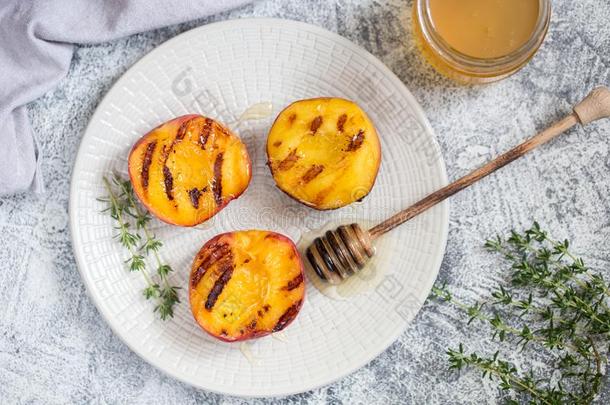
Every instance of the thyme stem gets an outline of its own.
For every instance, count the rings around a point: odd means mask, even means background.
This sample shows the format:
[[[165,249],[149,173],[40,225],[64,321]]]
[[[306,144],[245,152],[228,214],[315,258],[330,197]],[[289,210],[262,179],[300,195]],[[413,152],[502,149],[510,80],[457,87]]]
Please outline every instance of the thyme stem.
[[[173,306],[180,302],[177,291],[180,288],[169,284],[168,275],[173,269],[168,265],[163,263],[158,252],[162,244],[149,229],[147,225],[151,218],[149,213],[138,205],[130,182],[115,174],[110,182],[107,177],[103,177],[103,182],[107,192],[108,196],[99,200],[108,203],[108,207],[103,212],[109,212],[111,217],[118,223],[119,234],[115,236],[131,255],[127,262],[131,271],[140,271],[143,275],[147,285],[143,292],[146,299],[155,299],[156,303],[155,312],[159,312],[160,318],[164,320],[173,316]],[[160,279],[162,286],[155,282],[147,270],[143,255],[137,251],[142,251],[146,254],[152,253],[157,265],[157,273]],[[135,232],[130,232],[130,225],[125,216],[132,217],[135,222]],[[141,240],[140,229],[145,236],[141,246],[137,246]],[[113,184],[119,188],[120,193],[113,191]]]
[[[483,375],[494,376],[500,380],[499,387],[503,390],[513,390],[520,401],[508,400],[511,404],[523,403],[542,404],[590,404],[599,392],[607,359],[610,341],[610,310],[607,302],[610,288],[601,275],[593,272],[577,257],[568,250],[569,241],[559,242],[548,237],[536,222],[531,228],[521,233],[513,231],[506,240],[499,237],[486,241],[485,246],[489,251],[499,253],[512,265],[509,286],[499,283],[498,287],[492,294],[493,311],[490,315],[486,306],[490,302],[476,303],[470,306],[456,299],[445,285],[433,287],[432,296],[454,305],[469,316],[468,324],[476,319],[489,324],[493,330],[493,338],[499,337],[502,342],[509,336],[516,336],[523,352],[528,342],[535,342],[550,351],[543,355],[552,356],[546,375],[558,374],[559,379],[535,378],[532,371],[526,374],[520,373],[514,365],[498,359],[498,351],[491,357],[483,357],[474,352],[466,356],[461,343],[458,350],[448,350],[450,368],[460,369],[467,365],[483,370]],[[511,326],[509,319],[518,318],[522,329]]]

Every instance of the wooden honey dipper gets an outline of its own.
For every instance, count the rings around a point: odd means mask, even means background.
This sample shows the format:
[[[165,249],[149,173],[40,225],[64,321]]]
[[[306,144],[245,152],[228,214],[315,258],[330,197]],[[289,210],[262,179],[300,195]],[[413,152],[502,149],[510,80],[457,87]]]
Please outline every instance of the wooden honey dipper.
[[[315,239],[307,249],[306,255],[314,270],[320,278],[332,284],[337,284],[364,268],[371,257],[375,254],[374,241],[391,230],[508,164],[537,147],[548,142],[577,124],[585,125],[597,120],[610,117],[610,90],[604,87],[600,87],[593,90],[586,98],[573,108],[573,112],[550,127],[465,176],[423,198],[408,208],[396,214],[368,230],[364,230],[356,223],[340,226],[335,230],[329,230],[322,236]]]

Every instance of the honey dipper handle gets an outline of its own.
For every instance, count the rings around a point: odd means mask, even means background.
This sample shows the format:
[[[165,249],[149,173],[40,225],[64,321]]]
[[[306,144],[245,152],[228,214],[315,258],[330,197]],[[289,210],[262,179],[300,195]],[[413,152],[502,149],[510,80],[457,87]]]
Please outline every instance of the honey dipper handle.
[[[535,148],[551,140],[571,128],[578,123],[584,125],[599,119],[610,117],[610,90],[601,87],[594,90],[580,103],[574,109],[573,113],[564,118],[545,130],[465,176],[427,196],[413,205],[382,222],[369,230],[371,239],[375,239],[426,210],[508,164]]]

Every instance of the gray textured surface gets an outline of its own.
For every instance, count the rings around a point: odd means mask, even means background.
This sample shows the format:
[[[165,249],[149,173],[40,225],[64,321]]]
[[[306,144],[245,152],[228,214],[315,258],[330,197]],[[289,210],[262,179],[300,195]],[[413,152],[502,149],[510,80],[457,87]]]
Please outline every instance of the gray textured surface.
[[[206,20],[147,33],[96,46],[78,48],[70,72],[57,89],[31,105],[30,114],[45,157],[43,169],[49,191],[42,196],[24,195],[0,199],[0,264],[0,306],[0,396],[2,403],[34,402],[55,403],[193,403],[197,402],[236,403],[242,401],[196,390],[171,379],[142,361],[114,336],[86,294],[75,265],[68,233],[68,198],[70,173],[80,139],[94,108],[113,82],[143,54],[178,33],[208,21]],[[269,0],[214,18],[209,21],[250,16],[269,16],[296,19],[329,28],[366,48],[382,60],[405,82],[425,109],[439,139],[451,179],[464,174],[467,170],[513,145],[560,116],[597,84],[610,85],[610,4],[605,0],[555,1],[551,28],[544,46],[532,62],[519,74],[491,86],[470,88],[458,86],[438,76],[419,58],[410,33],[410,1],[291,1]],[[557,237],[568,237],[588,263],[610,277],[610,120],[575,131],[452,199],[448,247],[440,276],[466,302],[487,296],[490,287],[504,276],[496,261],[481,249],[483,239],[513,227],[522,228],[536,218]],[[365,368],[328,387],[282,400],[287,402],[402,403],[492,403],[498,401],[498,391],[474,372],[448,373],[444,350],[462,340],[477,348],[486,348],[486,328],[465,327],[458,314],[447,306],[429,302],[397,342]]]

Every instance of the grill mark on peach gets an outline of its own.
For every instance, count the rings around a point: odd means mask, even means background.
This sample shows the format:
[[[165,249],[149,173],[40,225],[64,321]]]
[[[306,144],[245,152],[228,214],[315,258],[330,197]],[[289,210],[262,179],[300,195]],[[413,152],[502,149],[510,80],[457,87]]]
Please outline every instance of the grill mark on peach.
[[[211,267],[215,263],[221,260],[223,260],[232,255],[229,243],[225,242],[215,242],[209,249],[208,254],[202,258],[201,266],[207,267]]]
[[[216,156],[214,164],[214,179],[212,185],[212,189],[215,201],[217,205],[221,205],[223,201],[222,194],[222,167],[224,155],[223,151]]]
[[[164,157],[166,159],[173,150],[176,144],[180,142],[185,138],[187,131],[189,125],[193,122],[194,118],[186,121],[182,123],[176,132],[176,136],[175,137],[172,141]]]
[[[192,206],[196,209],[198,209],[199,205],[199,200],[201,193],[199,189],[195,188],[192,189],[188,191],[188,192]]]
[[[226,243],[216,243],[211,246],[209,251],[207,255],[203,257],[201,262],[197,269],[191,277],[191,284],[193,288],[197,286],[210,267],[215,263],[221,260],[229,260],[232,256],[229,245]]]
[[[297,117],[296,113],[293,113],[289,116],[288,121],[289,125],[292,125],[293,124]]]
[[[164,144],[163,143],[160,157],[160,161],[162,162],[162,165],[165,165],[170,153],[171,145]]]
[[[322,124],[323,122],[323,118],[322,116],[318,116],[311,122],[310,129],[313,135],[314,134],[315,134]]]
[[[163,172],[164,182],[165,192],[167,197],[170,201],[174,199],[173,196],[173,178],[172,174],[170,170],[167,166],[163,166]]]
[[[255,319],[253,319],[246,327],[246,328],[248,331],[252,331],[256,328],[257,324],[257,320]]]
[[[316,196],[314,200],[315,204],[321,204],[328,194],[332,191],[332,187],[328,187],[328,188],[321,190]]]
[[[282,142],[283,141],[277,141],[273,143],[274,148],[275,147],[277,147],[281,146]]]
[[[199,207],[199,199],[202,193],[203,193],[207,191],[207,187],[203,187],[202,189],[194,188],[188,191],[188,192],[192,206],[196,209],[200,208]]]
[[[218,148],[216,141],[219,135],[218,133],[229,139],[233,138],[234,136],[229,130],[222,125],[217,125],[213,128],[215,128],[215,132],[211,133],[213,136],[213,148],[216,149]]]
[[[221,271],[221,274],[214,284],[206,300],[205,307],[208,311],[211,311],[219,297],[222,292],[232,276],[234,268],[232,255],[230,255],[219,264],[219,271]]]
[[[306,184],[313,180],[314,179],[324,170],[324,166],[322,165],[312,165],[302,177],[301,179],[302,183]]]
[[[339,132],[343,132],[344,130],[344,126],[347,120],[347,115],[345,114],[343,114],[339,116],[337,123],[337,129]]]
[[[176,130],[176,135],[169,146],[163,144],[162,157],[163,174],[164,180],[165,192],[167,197],[170,201],[173,200],[173,195],[172,191],[173,187],[173,178],[172,174],[170,170],[167,166],[167,161],[171,153],[174,149],[175,145],[183,140],[186,134],[189,125],[193,119],[189,119],[181,124],[177,131]]]
[[[203,150],[205,150],[205,146],[211,132],[213,124],[213,120],[209,118],[206,118],[204,123],[199,133],[199,137],[198,140],[199,144]]]
[[[224,126],[219,124],[218,126],[217,124],[217,130],[222,134],[229,138],[233,136],[229,130],[225,127]]]
[[[352,137],[346,151],[351,152],[358,150],[361,147],[364,140],[364,132],[361,128],[361,130],[359,130],[357,134]]]
[[[141,182],[143,189],[147,189],[149,182],[149,171],[152,161],[152,156],[157,144],[157,141],[152,141],[147,145],[143,160],[141,174]]]
[[[296,149],[292,149],[286,158],[281,161],[278,166],[278,170],[284,171],[292,168],[300,158],[296,153]]]
[[[303,274],[301,273],[289,281],[285,287],[282,288],[287,291],[291,291],[295,289],[300,286],[303,282]]]
[[[294,304],[285,311],[279,319],[273,329],[273,332],[278,332],[285,328],[298,314],[300,305],[302,304],[300,300]]]
[[[162,154],[162,158],[161,158],[163,166],[165,166],[170,154],[173,150],[176,144],[183,140],[183,139],[186,134],[187,127],[191,120],[189,120],[182,123],[178,129],[174,138],[169,145],[163,145]]]
[[[176,141],[180,141],[185,137],[188,126],[192,120],[193,119],[191,119],[182,123],[179,128],[176,134],[176,137],[173,142],[172,147],[178,142]]]

